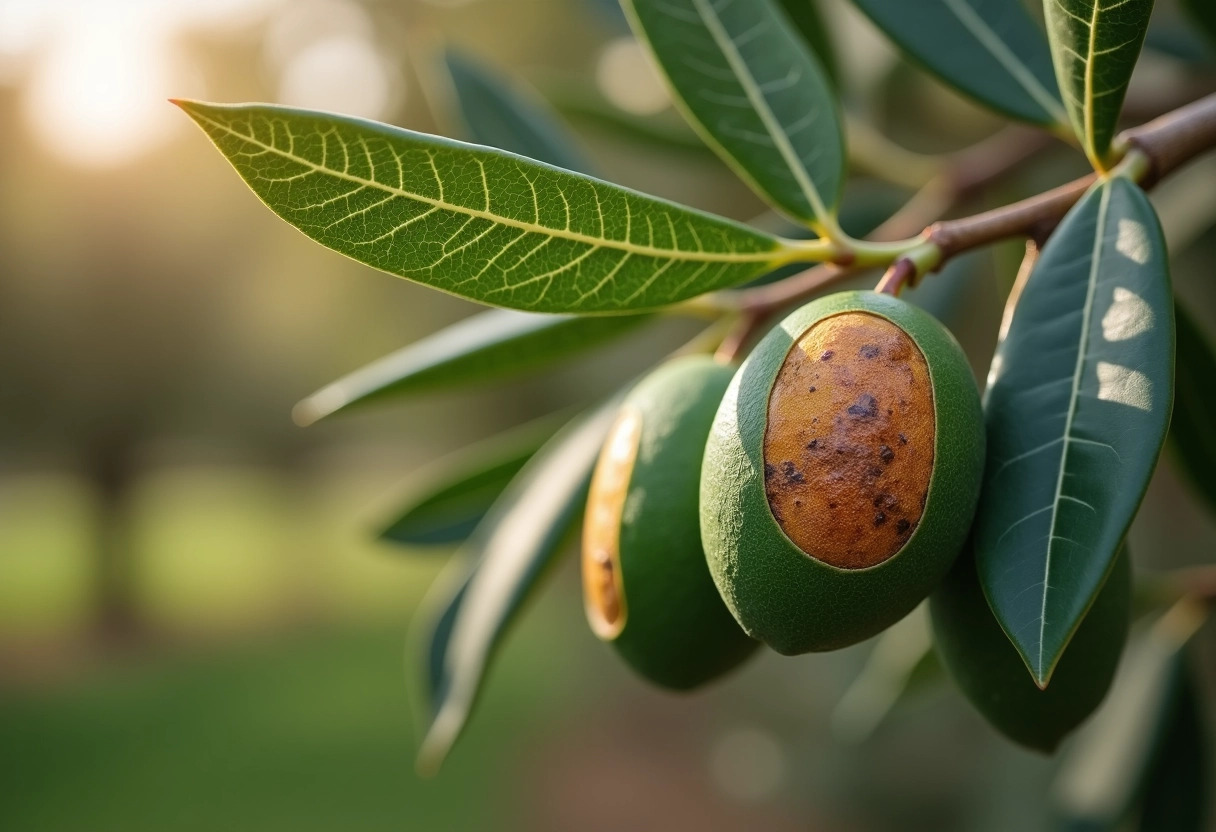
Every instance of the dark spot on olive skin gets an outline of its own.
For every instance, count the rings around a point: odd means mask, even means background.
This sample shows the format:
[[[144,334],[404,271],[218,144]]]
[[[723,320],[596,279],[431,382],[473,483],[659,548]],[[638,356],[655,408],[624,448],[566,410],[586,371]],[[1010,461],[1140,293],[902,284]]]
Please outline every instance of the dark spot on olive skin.
[[[858,418],[875,418],[878,414],[878,404],[874,396],[867,394],[863,394],[855,403],[847,408],[847,412],[852,416]]]
[[[874,521],[874,525],[879,526],[885,523],[887,519],[886,513],[879,511],[875,514]]]
[[[884,444],[880,446],[879,455],[884,463],[890,463],[895,457],[893,450],[887,445]]]
[[[804,482],[804,478],[803,473],[799,472],[792,461],[786,461],[782,463],[782,472],[787,483],[800,483]]]
[[[834,355],[834,351],[829,349],[824,351],[821,355],[819,361],[829,361]]]
[[[909,530],[912,524],[906,519],[900,519],[896,525],[897,532],[901,535],[906,534]]]
[[[794,503],[796,507],[801,507],[802,503],[803,502],[799,499],[795,499]]]
[[[809,388],[809,392],[812,393],[816,392],[816,387],[814,386],[810,386]]]
[[[766,480],[771,478],[776,475],[776,469],[773,465],[766,463],[764,467],[764,471]]]
[[[816,439],[811,441],[811,442],[807,444],[807,448],[813,450],[819,448],[819,441],[820,440]]]
[[[866,359],[873,359],[879,356],[880,352],[879,347],[872,345],[864,345],[859,349],[859,354]]]
[[[883,469],[872,465],[869,469],[869,473],[871,477],[875,478],[879,477],[883,473]]]
[[[901,432],[898,436],[900,443],[905,445],[909,442],[905,434]]]
[[[829,509],[836,509],[838,506],[838,504],[834,502],[830,503],[829,504]]]

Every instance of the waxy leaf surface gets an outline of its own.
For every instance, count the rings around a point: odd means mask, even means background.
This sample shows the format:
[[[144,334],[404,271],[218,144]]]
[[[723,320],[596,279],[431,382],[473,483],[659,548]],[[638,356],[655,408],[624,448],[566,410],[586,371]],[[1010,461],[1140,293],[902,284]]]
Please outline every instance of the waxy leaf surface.
[[[740,224],[511,154],[354,118],[266,105],[218,105],[178,102],[207,133],[253,191],[277,214],[318,242],[365,264],[477,302],[529,311],[594,313],[651,309],[745,281],[824,247],[784,242]]]
[[[1173,389],[1174,322],[1173,305],[1164,240],[1155,214],[1142,190],[1124,178],[1115,178],[1094,186],[1070,212],[1045,247],[1023,291],[1006,336],[993,360],[985,402],[988,442],[986,473],[975,524],[978,571],[990,607],[1041,687],[1046,685],[1058,660],[1106,578],[1154,470],[1169,421]]]
[[[763,197],[788,214],[810,224],[832,223],[843,182],[846,157],[834,94],[817,59],[773,0],[622,0],[640,40],[648,44],[690,122],[729,165]]]
[[[637,327],[651,317],[647,315],[585,316],[543,315],[506,310],[491,310],[475,315],[382,358],[326,386],[298,404],[293,414],[298,422],[305,425],[357,405],[389,398],[418,394],[512,376],[560,361],[570,355],[597,346]]]
[[[1046,35],[1032,19],[1020,0],[926,0],[895,2],[888,0],[854,0],[855,4],[912,59],[964,94],[999,112],[1027,122],[1045,125],[1068,125],[1068,117],[1059,96]]]
[[[602,443],[612,424],[618,402],[613,401],[565,427],[528,463],[497,502],[454,561],[454,579],[437,588],[446,595],[438,604],[429,604],[432,617],[422,670],[429,690],[431,719],[419,756],[419,769],[431,772],[438,767],[462,731],[481,688],[487,668],[506,631],[559,552],[568,531],[585,502],[591,474]]]
[[[1128,85],[1146,34],[1154,0],[1044,0],[1044,9],[1058,83],[1075,132],[1091,162],[1098,168],[1104,167]]]

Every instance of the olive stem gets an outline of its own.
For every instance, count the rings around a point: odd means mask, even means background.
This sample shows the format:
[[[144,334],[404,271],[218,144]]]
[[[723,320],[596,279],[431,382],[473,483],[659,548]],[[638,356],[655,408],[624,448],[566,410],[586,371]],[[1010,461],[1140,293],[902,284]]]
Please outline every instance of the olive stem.
[[[719,292],[699,299],[700,307],[725,312],[748,312],[738,318],[742,334],[728,336],[732,349],[741,349],[749,340],[752,329],[760,327],[772,315],[814,295],[871,265],[891,265],[906,258],[919,268],[910,282],[903,266],[879,284],[883,291],[895,290],[940,267],[960,253],[1014,237],[1026,237],[1041,243],[1100,175],[1093,173],[1041,194],[971,216],[933,222],[936,218],[1055,141],[1049,134],[1032,133],[1023,128],[1011,128],[958,154],[947,172],[924,187],[866,241],[842,241],[842,246],[863,255],[847,265],[823,262],[778,283],[748,289]],[[1211,94],[1147,123],[1123,132],[1116,141],[1125,154],[1117,169],[1147,188],[1206,150],[1216,147],[1216,94]],[[917,228],[925,228],[919,237],[914,237]]]

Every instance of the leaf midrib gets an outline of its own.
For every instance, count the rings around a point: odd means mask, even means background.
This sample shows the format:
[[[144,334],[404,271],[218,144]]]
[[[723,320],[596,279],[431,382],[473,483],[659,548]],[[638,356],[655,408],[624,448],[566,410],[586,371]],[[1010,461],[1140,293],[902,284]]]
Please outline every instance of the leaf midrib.
[[[445,200],[412,193],[390,185],[323,166],[241,132],[196,110],[191,110],[194,115],[237,138],[320,173],[407,199],[424,203],[438,209],[462,214],[505,226],[589,245],[596,248],[606,248],[649,257],[700,262],[738,262],[743,263],[766,262],[782,263],[799,259],[796,247],[778,238],[773,238],[776,245],[772,250],[749,253],[693,251],[680,249],[669,249],[592,236],[566,229],[558,229],[501,216],[485,210],[456,205]]]
[[[752,104],[809,203],[813,214],[821,223],[829,220],[830,216],[820,195],[801,158],[793,148],[783,128],[773,113],[738,49],[708,0],[692,0],[712,37],[722,52],[749,100]]]
[[[942,0],[963,26],[969,30],[976,38],[1010,74],[1014,79],[1057,123],[1065,126],[1068,122],[1067,115],[1062,106],[988,25],[964,0]]]
[[[1105,232],[1106,218],[1111,189],[1107,183],[1102,188],[1094,233],[1094,238],[1077,357],[1063,435],[1063,442],[1056,485],[1052,505],[1052,516],[1049,524],[1041,610],[1036,676],[1043,682],[1051,675],[1043,673],[1043,658],[1045,638],[1047,604],[1050,587],[1051,564],[1059,506],[1063,497],[1063,488],[1073,424],[1075,418],[1083,369],[1088,358],[1087,347]]]
[[[1097,26],[1099,14],[1101,10],[1100,0],[1093,0],[1093,10],[1090,21],[1085,74],[1085,98],[1083,104],[1085,123],[1085,134],[1086,149],[1092,163],[1101,170],[1100,160],[1096,149],[1094,119],[1094,59],[1096,51]]]

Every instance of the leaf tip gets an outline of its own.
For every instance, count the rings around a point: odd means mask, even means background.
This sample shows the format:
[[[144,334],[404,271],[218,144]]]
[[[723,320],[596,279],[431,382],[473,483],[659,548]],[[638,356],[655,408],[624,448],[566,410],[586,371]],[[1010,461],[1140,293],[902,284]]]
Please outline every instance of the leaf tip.
[[[349,403],[346,396],[338,389],[334,387],[327,387],[300,401],[292,409],[292,419],[298,427],[308,427],[337,411]]]
[[[464,713],[453,709],[450,703],[441,708],[423,739],[415,763],[415,769],[420,777],[429,778],[437,775],[453,745],[464,723]]]

